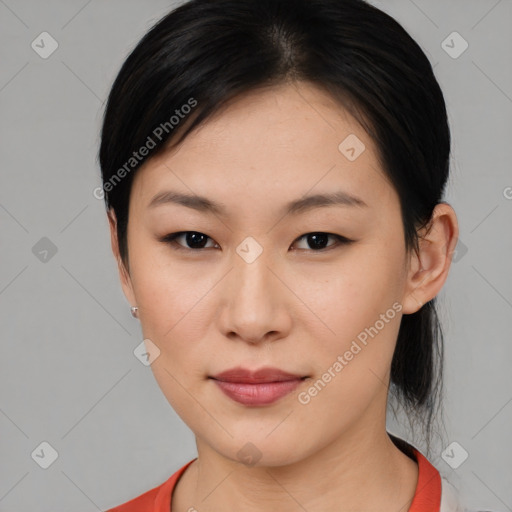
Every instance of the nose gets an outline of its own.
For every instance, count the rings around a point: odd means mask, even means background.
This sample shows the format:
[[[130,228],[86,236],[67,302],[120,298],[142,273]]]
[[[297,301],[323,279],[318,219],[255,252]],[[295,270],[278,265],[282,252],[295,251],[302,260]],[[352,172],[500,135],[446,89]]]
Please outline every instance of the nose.
[[[252,344],[278,339],[287,336],[291,327],[290,307],[292,306],[293,293],[285,286],[286,279],[282,271],[270,262],[263,251],[257,258],[250,263],[236,253],[233,262],[234,267],[227,277],[222,293],[224,294],[223,307],[220,313],[220,326],[226,337],[234,339],[239,339]]]

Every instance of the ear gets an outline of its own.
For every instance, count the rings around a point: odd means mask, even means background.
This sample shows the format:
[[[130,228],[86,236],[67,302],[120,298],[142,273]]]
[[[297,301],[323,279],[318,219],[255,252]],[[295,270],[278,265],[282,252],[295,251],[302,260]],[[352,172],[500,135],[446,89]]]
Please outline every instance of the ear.
[[[136,305],[136,301],[131,279],[129,272],[126,268],[120,256],[119,246],[117,232],[117,221],[114,210],[111,207],[108,212],[108,216],[111,240],[111,245],[114,256],[116,259],[121,283],[124,294],[128,301],[132,306]]]
[[[414,313],[420,309],[422,305],[434,298],[439,292],[446,281],[459,234],[457,218],[454,209],[448,204],[443,202],[436,205],[433,212],[431,221],[419,234],[419,251],[411,251],[406,287],[403,302],[403,314],[409,314]]]

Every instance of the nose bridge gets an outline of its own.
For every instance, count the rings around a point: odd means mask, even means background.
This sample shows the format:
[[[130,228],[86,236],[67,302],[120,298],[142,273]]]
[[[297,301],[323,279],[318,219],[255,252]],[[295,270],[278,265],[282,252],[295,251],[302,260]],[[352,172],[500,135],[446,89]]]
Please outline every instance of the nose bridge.
[[[237,295],[237,302],[246,298],[249,300],[258,300],[262,298],[262,294],[266,299],[266,303],[271,302],[268,300],[269,290],[273,284],[271,281],[275,278],[270,270],[271,262],[271,250],[266,248],[254,238],[249,236],[240,243],[236,249],[236,255],[234,263],[234,273],[235,287],[241,295]]]
[[[263,340],[269,332],[282,333],[290,327],[288,316],[284,310],[282,302],[285,298],[279,288],[283,286],[279,279],[274,275],[276,266],[273,260],[271,251],[266,249],[253,238],[249,237],[239,244],[233,257],[233,267],[230,273],[229,284],[225,291],[229,295],[224,303],[225,309],[222,315],[222,328],[225,333],[235,333],[241,338],[252,343]]]
[[[253,344],[286,338],[292,328],[292,315],[289,309],[293,307],[293,300],[285,284],[287,280],[282,270],[287,266],[280,264],[281,248],[274,238],[258,232],[258,235],[244,237],[230,255],[229,266],[231,270],[224,283],[217,320],[219,328],[225,336]]]

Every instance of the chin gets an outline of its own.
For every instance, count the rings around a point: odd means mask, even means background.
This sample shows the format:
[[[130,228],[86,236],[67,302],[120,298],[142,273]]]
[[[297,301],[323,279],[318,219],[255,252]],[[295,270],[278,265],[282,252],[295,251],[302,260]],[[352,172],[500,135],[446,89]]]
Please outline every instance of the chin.
[[[281,467],[296,463],[309,456],[309,452],[315,452],[315,447],[310,447],[309,450],[302,444],[300,439],[294,439],[293,436],[284,436],[283,438],[276,436],[272,439],[274,433],[269,436],[265,433],[259,436],[248,433],[241,439],[236,436],[227,443],[222,446],[214,448],[218,453],[224,457],[249,468],[256,467]],[[296,449],[300,445],[300,450]],[[215,446],[213,443],[209,446]]]

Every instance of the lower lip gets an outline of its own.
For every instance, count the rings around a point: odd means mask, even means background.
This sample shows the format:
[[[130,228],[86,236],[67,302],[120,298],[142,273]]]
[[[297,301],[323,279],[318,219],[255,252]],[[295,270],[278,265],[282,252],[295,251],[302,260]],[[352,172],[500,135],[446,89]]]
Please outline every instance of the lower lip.
[[[302,380],[298,379],[289,381],[260,383],[256,384],[240,383],[226,382],[213,379],[219,388],[229,397],[233,400],[242,404],[255,406],[260,405],[266,405],[274,402],[295,390],[301,384]]]

